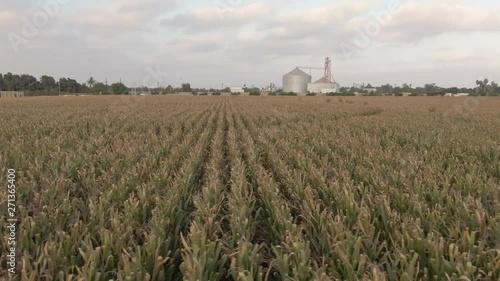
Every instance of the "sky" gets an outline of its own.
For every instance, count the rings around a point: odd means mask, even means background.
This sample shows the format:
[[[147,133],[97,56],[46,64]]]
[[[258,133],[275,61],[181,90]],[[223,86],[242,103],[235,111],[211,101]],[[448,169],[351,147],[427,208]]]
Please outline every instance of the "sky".
[[[262,87],[271,83],[282,86],[282,76],[298,66],[323,67],[325,58],[331,57],[333,78],[342,86],[365,83],[377,86],[388,83],[394,85],[411,84],[414,88],[432,82],[444,87],[474,87],[476,80],[486,78],[500,83],[500,1],[492,0],[463,1],[457,0],[318,0],[314,1],[292,0],[259,1],[253,0],[86,0],[22,0],[24,1],[0,1],[0,73],[30,74],[38,77],[45,75],[74,78],[83,83],[91,76],[99,82],[113,83],[121,80],[128,86],[177,86],[189,82],[192,87],[255,86]],[[312,70],[313,81],[319,79],[323,74],[321,70]]]

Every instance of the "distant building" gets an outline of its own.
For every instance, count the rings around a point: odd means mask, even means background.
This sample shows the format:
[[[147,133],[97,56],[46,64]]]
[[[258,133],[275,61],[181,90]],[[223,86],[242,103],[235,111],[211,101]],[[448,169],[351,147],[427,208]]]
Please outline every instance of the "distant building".
[[[322,94],[333,93],[337,93],[339,90],[340,86],[338,83],[334,82],[333,83],[328,81],[324,78],[322,78],[317,81],[313,83],[308,83],[307,86],[307,91],[310,93]]]
[[[242,94],[244,93],[244,89],[241,87],[230,87],[230,92],[233,93],[238,94]]]
[[[0,91],[0,98],[19,98],[24,97],[24,92],[14,91]]]
[[[362,89],[364,90],[368,93],[372,93],[377,91],[377,89],[369,84]]]

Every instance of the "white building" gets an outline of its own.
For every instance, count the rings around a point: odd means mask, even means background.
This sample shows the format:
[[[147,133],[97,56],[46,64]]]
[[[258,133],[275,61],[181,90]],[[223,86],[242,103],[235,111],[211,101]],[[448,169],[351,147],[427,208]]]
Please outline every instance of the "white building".
[[[313,83],[308,83],[307,86],[307,91],[310,93],[316,93],[316,94],[320,93],[324,94],[333,92],[334,93],[338,92],[340,87],[340,86],[337,82],[332,83],[328,81],[324,78],[322,78],[317,81]]]
[[[19,98],[24,97],[24,92],[14,91],[0,91],[0,98]]]
[[[242,94],[244,93],[244,89],[241,87],[230,87],[230,92],[233,93],[238,94]]]

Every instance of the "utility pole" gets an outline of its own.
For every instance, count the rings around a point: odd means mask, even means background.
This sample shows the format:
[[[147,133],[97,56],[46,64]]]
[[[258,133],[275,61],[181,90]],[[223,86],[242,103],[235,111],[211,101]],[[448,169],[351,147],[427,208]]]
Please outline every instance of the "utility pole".
[[[59,84],[58,82],[59,90],[59,96],[61,93],[61,78],[59,78]]]

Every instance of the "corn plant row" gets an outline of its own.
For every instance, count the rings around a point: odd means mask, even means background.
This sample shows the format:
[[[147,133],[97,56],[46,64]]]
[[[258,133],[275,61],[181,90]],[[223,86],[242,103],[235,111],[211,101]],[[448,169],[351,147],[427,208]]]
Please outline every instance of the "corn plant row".
[[[151,232],[162,239],[165,242],[163,251],[167,253],[168,261],[163,265],[164,273],[163,277],[169,280],[175,280],[180,279],[182,274],[179,269],[182,259],[181,255],[182,251],[182,247],[181,234],[185,236],[188,232],[189,219],[194,206],[192,201],[193,197],[197,192],[206,171],[206,163],[208,160],[208,149],[211,143],[216,130],[216,121],[217,115],[216,111],[212,111],[204,130],[193,146],[174,179],[166,187],[169,191],[169,197],[165,197],[163,201],[157,202],[157,206],[154,211],[151,221]],[[159,277],[159,280],[164,280]]]
[[[221,225],[223,223],[225,192],[223,184],[223,176],[224,164],[223,149],[224,138],[222,122],[223,123],[224,109],[220,108],[217,114],[217,119],[215,122],[216,131],[209,148],[209,158],[205,168],[206,172],[204,176],[203,186],[199,194],[195,195],[193,200],[195,210],[192,215],[193,219],[190,223],[189,233],[187,237],[181,237],[183,243],[182,262],[180,266],[183,276],[183,280],[221,280],[225,275],[224,268],[226,259],[222,251],[223,243],[221,240],[223,231]]]
[[[241,144],[241,129],[236,127],[235,121],[237,114],[233,105],[228,110],[231,116],[228,119],[228,155],[231,160],[231,183],[230,190],[227,195],[228,217],[230,228],[230,235],[226,237],[228,255],[231,260],[230,272],[232,279],[242,281],[251,280],[262,281],[265,275],[264,266],[269,265],[265,260],[265,245],[258,243],[254,243],[259,222],[260,214],[262,210],[258,205],[253,182],[247,181],[248,168],[246,162],[241,158],[244,153],[244,148]]]
[[[288,203],[280,192],[278,185],[266,169],[262,166],[262,162],[255,153],[258,150],[251,134],[256,132],[255,128],[250,129],[240,119],[238,121],[244,147],[248,157],[249,164],[255,172],[253,181],[257,183],[257,190],[262,203],[270,238],[269,246],[274,256],[270,266],[268,273],[274,274],[275,279],[278,275],[282,280],[302,280],[321,279],[325,277],[313,262],[310,256],[309,242],[305,241],[302,234],[302,229],[294,223]]]

